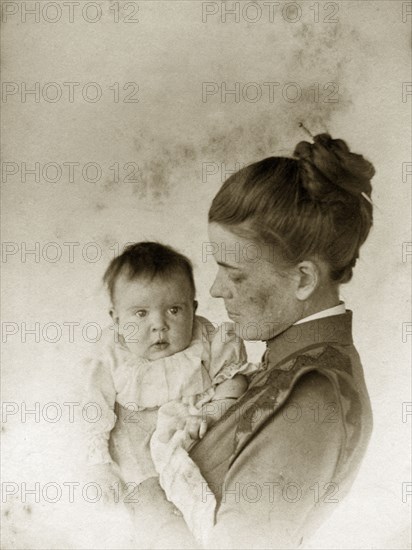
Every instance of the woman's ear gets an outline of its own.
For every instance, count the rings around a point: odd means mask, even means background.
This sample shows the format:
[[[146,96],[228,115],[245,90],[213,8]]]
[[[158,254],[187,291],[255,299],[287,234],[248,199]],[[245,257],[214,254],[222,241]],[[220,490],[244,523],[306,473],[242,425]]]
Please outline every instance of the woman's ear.
[[[318,286],[320,281],[320,273],[319,266],[314,262],[309,260],[300,262],[297,267],[298,271],[298,285],[295,292],[296,298],[301,301],[305,301],[311,296]]]

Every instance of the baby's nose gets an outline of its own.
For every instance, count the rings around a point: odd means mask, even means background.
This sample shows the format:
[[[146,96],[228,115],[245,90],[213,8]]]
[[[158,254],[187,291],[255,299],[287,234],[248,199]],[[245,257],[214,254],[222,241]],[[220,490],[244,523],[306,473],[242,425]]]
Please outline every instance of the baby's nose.
[[[158,315],[154,317],[152,324],[152,330],[160,332],[168,330],[168,326],[166,321],[163,315]]]

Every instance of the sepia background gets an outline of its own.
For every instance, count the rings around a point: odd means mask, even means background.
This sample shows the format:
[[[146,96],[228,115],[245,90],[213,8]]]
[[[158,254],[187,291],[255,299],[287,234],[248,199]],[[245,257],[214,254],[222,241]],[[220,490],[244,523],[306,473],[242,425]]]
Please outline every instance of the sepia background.
[[[108,303],[100,280],[109,261],[127,242],[150,239],[172,244],[194,261],[200,313],[215,321],[226,320],[223,304],[207,293],[216,271],[207,247],[207,210],[214,195],[228,174],[243,165],[271,155],[291,155],[297,142],[308,137],[297,124],[301,121],[314,133],[328,131],[371,160],[376,168],[373,197],[376,206],[374,228],[362,251],[352,282],[342,288],[341,297],[354,312],[354,338],[361,356],[374,413],[374,433],[352,493],[337,508],[312,542],[310,548],[409,548],[409,518],[411,509],[410,436],[411,421],[410,366],[411,317],[408,287],[412,254],[409,220],[411,204],[410,123],[412,96],[410,61],[412,2],[389,1],[287,2],[115,1],[80,2],[6,2],[2,1],[2,331],[3,548],[134,548],[135,532],[123,505],[93,503],[93,492],[82,494],[88,481],[84,465],[84,422],[79,404],[83,381],[79,360],[92,351],[100,329],[109,323]],[[247,345],[252,359],[260,357],[262,343]]]

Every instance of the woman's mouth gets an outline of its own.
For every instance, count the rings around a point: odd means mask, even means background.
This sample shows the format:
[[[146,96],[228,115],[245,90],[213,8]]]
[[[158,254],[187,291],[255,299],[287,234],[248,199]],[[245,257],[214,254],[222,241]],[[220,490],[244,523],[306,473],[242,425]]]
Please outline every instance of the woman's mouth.
[[[229,317],[234,317],[238,316],[238,314],[230,311],[228,310],[227,309],[227,313]]]

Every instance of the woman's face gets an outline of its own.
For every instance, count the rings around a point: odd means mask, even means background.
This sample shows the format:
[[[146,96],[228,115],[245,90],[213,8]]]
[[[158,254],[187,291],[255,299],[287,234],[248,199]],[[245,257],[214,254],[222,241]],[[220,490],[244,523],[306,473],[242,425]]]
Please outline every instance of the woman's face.
[[[240,336],[245,340],[267,340],[282,332],[303,316],[303,303],[296,298],[296,292],[299,282],[298,271],[292,268],[286,268],[277,262],[273,247],[266,243],[261,244],[239,237],[235,233],[216,223],[210,223],[209,228],[209,249],[218,265],[218,272],[209,293],[214,297],[223,299],[229,318],[235,322]]]

